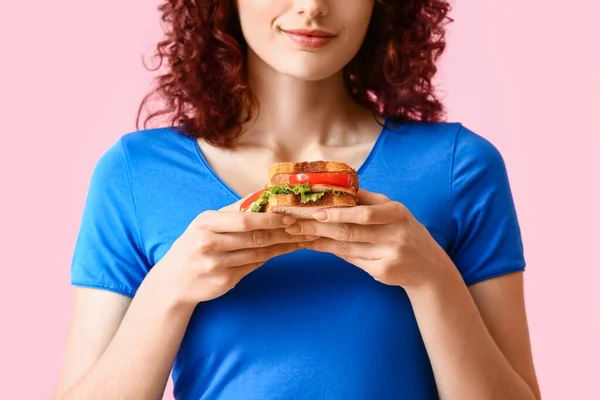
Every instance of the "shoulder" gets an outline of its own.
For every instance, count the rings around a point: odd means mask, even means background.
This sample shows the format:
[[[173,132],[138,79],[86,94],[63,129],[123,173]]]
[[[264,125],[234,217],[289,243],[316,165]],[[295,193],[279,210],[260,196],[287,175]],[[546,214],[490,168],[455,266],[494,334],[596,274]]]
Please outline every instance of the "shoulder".
[[[459,130],[463,128],[462,122],[438,122],[416,121],[400,122],[386,121],[386,127],[388,131],[396,135],[408,137],[417,137],[421,140],[438,140],[445,137],[455,137]]]
[[[195,161],[199,155],[195,138],[183,135],[173,128],[165,127],[133,131],[122,134],[110,148],[106,150],[99,161],[99,164],[110,164],[114,166],[119,165],[126,168],[132,174],[138,172],[144,174],[151,171],[155,171],[168,168],[163,167],[190,163]]]
[[[155,176],[158,171],[167,171],[166,165],[178,165],[185,159],[194,160],[195,154],[194,139],[184,136],[171,128],[157,128],[134,131],[123,134],[107,149],[101,154],[94,168],[93,175],[97,181],[113,182],[114,185],[149,175],[153,170]]]
[[[158,156],[165,152],[180,151],[193,149],[193,138],[184,135],[173,128],[169,127],[139,130],[126,133],[121,136],[117,144],[123,147],[123,151],[125,152],[127,157],[140,158]]]
[[[437,156],[446,158],[452,154],[448,151],[453,148],[459,131],[463,128],[462,124],[454,122],[422,122],[416,121],[395,123],[395,122],[388,121],[385,128],[387,133],[385,142],[387,150],[398,150],[407,155],[411,154],[415,157],[433,157]]]
[[[457,202],[460,197],[465,198],[472,197],[474,201],[483,201],[492,197],[502,196],[506,199],[510,199],[510,186],[508,170],[503,156],[500,151],[490,140],[462,125],[456,135],[451,166],[451,190],[453,198],[453,202]]]
[[[422,154],[429,153],[448,156],[452,163],[461,162],[495,165],[503,164],[502,155],[496,146],[482,135],[470,129],[461,122],[409,122],[387,127],[391,133],[390,137],[405,149],[411,149]],[[406,141],[410,141],[410,147],[405,146]]]
[[[503,157],[499,149],[488,139],[461,124],[460,128],[456,134],[453,159],[453,169],[457,175],[461,173],[488,173],[504,175],[506,167]]]

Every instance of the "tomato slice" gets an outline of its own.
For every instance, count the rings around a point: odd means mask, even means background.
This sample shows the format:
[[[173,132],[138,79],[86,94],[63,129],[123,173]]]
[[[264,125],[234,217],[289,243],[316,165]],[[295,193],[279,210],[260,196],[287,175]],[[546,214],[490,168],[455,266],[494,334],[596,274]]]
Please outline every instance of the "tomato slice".
[[[241,212],[245,212],[256,200],[258,200],[261,194],[266,191],[266,189],[262,189],[262,190],[256,192],[246,199],[240,206],[240,210]]]
[[[345,173],[302,173],[300,174],[296,174],[290,175],[289,180],[289,184],[292,185],[308,183],[311,186],[319,184],[343,187],[350,187],[351,183],[351,179],[349,175]]]

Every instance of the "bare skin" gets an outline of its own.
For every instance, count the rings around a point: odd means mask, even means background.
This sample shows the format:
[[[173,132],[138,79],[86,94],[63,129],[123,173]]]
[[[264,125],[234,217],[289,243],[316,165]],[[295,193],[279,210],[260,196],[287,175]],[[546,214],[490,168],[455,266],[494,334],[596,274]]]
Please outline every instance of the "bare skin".
[[[275,163],[296,160],[306,161],[325,160],[334,160],[344,162],[356,169],[360,167],[372,149],[382,128],[377,125],[361,133],[364,141],[346,146],[329,146],[317,144],[312,144],[313,147],[302,149],[295,154],[287,154],[285,150],[279,148],[269,147],[262,145],[240,145],[234,151],[211,146],[199,139],[199,146],[206,160],[218,176],[234,191],[239,195],[243,197],[263,188],[268,177],[267,173],[270,166]]]
[[[358,170],[373,147],[382,129],[372,113],[358,106],[347,94],[340,73],[320,82],[305,82],[279,74],[250,53],[249,60],[256,73],[251,76],[260,107],[260,116],[247,127],[246,131],[233,150],[214,147],[202,140],[198,140],[199,147],[210,165],[219,177],[241,196],[250,194],[264,187],[269,167],[276,162],[297,161],[332,160],[342,161]],[[289,94],[280,98],[278,91]]]

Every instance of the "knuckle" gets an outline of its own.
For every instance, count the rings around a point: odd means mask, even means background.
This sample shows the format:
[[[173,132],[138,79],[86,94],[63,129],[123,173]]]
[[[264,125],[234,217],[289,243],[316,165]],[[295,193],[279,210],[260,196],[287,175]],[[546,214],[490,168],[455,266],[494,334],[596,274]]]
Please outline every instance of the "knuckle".
[[[341,241],[351,241],[353,237],[353,232],[351,228],[346,224],[341,224],[336,228],[334,236],[336,240]]]
[[[233,277],[229,274],[223,274],[216,277],[216,279],[217,285],[220,287],[229,288],[235,284]]]
[[[204,269],[207,273],[211,274],[218,270],[219,268],[219,262],[214,258],[207,258],[204,263]]]
[[[209,212],[204,212],[200,217],[193,220],[191,224],[192,229],[199,231],[203,231],[207,229],[207,222],[206,213],[208,213]]]
[[[270,234],[268,231],[262,230],[257,230],[252,232],[252,243],[256,246],[263,246],[268,243],[270,238]]]
[[[204,219],[209,219],[214,218],[217,214],[218,212],[214,210],[206,210],[200,214],[203,220]]]
[[[282,222],[283,216],[275,213],[267,213],[268,217],[266,222],[267,226],[268,229],[276,228],[284,224]]]
[[[376,275],[376,279],[381,282],[387,282],[391,280],[391,275],[392,271],[387,264],[383,264],[381,268],[379,270]]]
[[[337,245],[338,249],[338,254],[345,255],[349,255],[350,253],[350,246],[348,242],[338,242]]]
[[[373,209],[370,207],[366,207],[364,208],[363,208],[359,216],[359,220],[362,224],[366,224],[370,223],[373,219],[374,213]]]
[[[201,238],[197,246],[197,251],[201,254],[209,254],[214,251],[214,246],[215,246],[214,242],[205,238]]]
[[[248,213],[241,213],[240,216],[240,228],[245,231],[250,230],[251,226],[251,224],[250,217]]]
[[[400,203],[395,203],[397,219],[398,221],[403,223],[407,221],[408,219],[408,211],[406,207]]]
[[[395,246],[390,253],[391,258],[395,260],[400,260],[404,258],[405,258],[406,253],[405,246],[403,245],[398,245],[400,246]]]
[[[408,244],[408,240],[404,231],[399,229],[389,234],[390,240],[386,242],[387,247],[391,249],[393,256],[397,256],[404,252]]]

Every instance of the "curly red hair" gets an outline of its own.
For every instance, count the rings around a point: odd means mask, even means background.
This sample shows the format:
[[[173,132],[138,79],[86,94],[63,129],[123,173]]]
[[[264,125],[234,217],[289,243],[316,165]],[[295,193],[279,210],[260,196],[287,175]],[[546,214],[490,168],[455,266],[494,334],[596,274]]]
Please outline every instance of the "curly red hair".
[[[170,124],[184,135],[202,138],[214,145],[224,147],[232,145],[242,132],[242,127],[254,117],[258,104],[247,81],[245,70],[247,45],[243,37],[234,0],[168,0],[159,6],[165,28],[165,39],[157,44],[155,56],[159,59],[158,69],[166,62],[167,70],[155,79],[156,88],[145,96],[139,107],[136,123],[138,129],[142,111],[153,95],[158,95],[165,105],[145,118],[144,128],[151,119],[163,115],[170,115]],[[391,121],[441,121],[445,115],[444,106],[435,94],[432,79],[437,71],[436,62],[445,49],[445,26],[453,20],[447,16],[451,6],[444,0],[376,0],[372,16],[364,42],[354,59],[343,69],[345,85],[356,101],[374,113]]]

